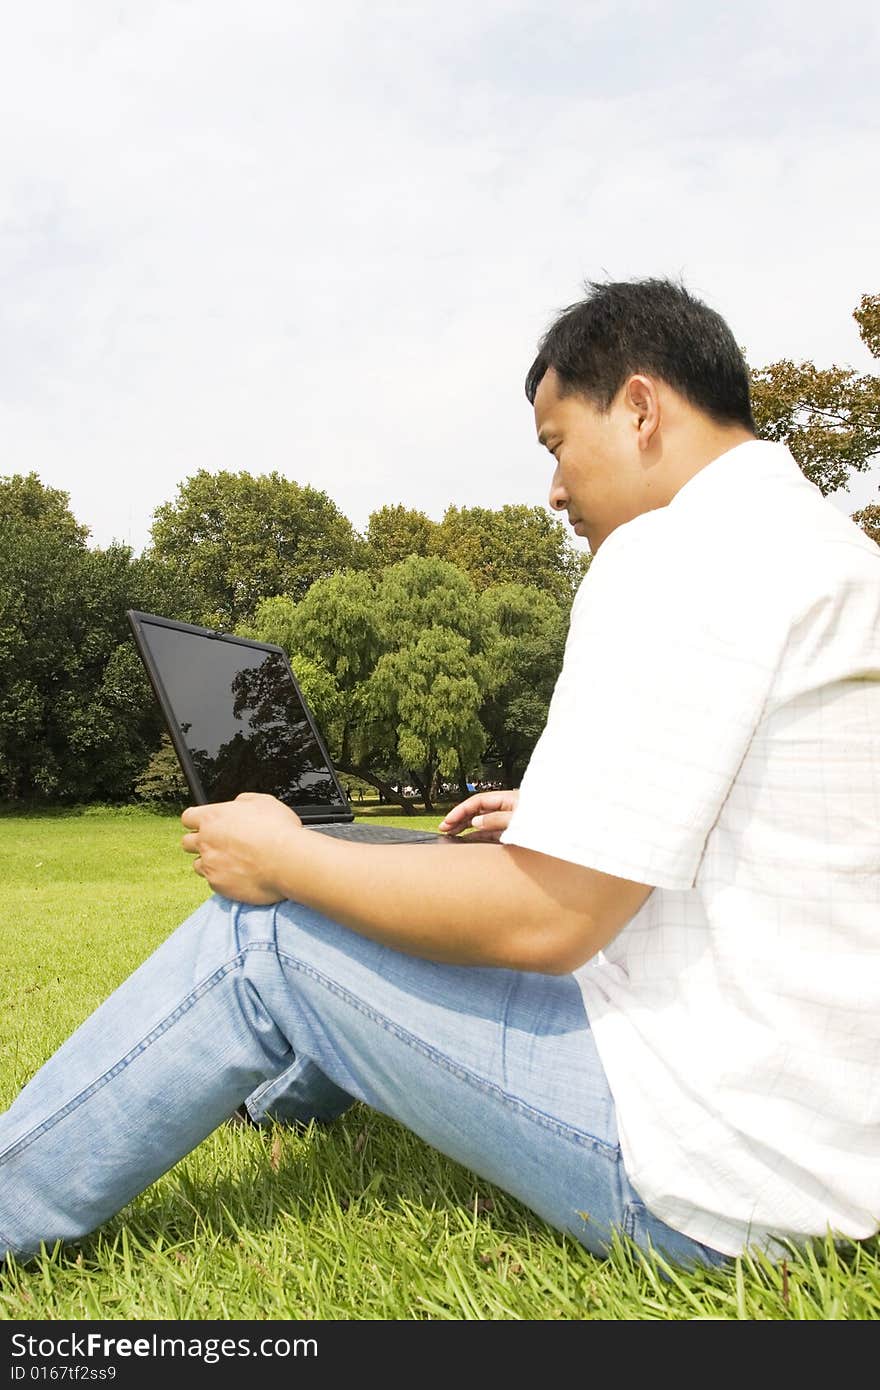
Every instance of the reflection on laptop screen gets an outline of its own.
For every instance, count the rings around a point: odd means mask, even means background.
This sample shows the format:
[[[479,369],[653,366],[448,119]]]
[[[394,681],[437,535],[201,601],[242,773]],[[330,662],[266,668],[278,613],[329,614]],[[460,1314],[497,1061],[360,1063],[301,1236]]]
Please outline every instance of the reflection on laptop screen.
[[[268,792],[291,806],[345,807],[281,655],[232,641],[208,637],[145,621],[140,628],[209,802],[230,800],[243,791]]]

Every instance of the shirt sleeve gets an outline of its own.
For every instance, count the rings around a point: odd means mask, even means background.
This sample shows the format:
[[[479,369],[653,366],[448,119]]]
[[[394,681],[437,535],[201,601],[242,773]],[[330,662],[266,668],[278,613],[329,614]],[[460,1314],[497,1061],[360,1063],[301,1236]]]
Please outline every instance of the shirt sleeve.
[[[667,889],[692,888],[707,839],[760,720],[785,638],[771,599],[750,589],[747,557],[740,549],[675,533],[657,512],[640,517],[614,531],[596,555],[574,601],[562,669],[551,700],[547,722],[523,776],[518,806],[500,840],[635,881]]]

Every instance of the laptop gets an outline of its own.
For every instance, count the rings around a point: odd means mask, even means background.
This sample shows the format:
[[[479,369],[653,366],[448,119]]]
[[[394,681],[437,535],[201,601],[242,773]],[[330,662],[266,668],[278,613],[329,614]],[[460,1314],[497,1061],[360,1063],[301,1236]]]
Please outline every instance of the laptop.
[[[469,840],[423,830],[355,823],[355,817],[310,709],[297,682],[283,648],[136,610],[127,610],[130,627],[195,805],[230,800],[245,791],[270,793],[292,808],[307,827],[342,838],[385,843],[465,843]]]

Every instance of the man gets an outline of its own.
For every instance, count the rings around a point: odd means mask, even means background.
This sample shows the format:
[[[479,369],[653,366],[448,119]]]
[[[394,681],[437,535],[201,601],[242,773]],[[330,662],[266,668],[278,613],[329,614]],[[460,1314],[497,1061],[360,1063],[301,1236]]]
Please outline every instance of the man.
[[[545,728],[517,793],[477,792],[441,823],[448,835],[470,828],[479,842],[450,859],[448,846],[363,846],[313,834],[281,802],[258,794],[185,811],[183,846],[215,893],[44,1065],[0,1121],[0,1244],[20,1254],[94,1229],[246,1102],[251,1117],[332,1118],[355,1097],[391,1115],[601,1255],[617,1231],[680,1262],[714,1264],[754,1246],[774,1256],[811,1235],[861,1239],[877,1232],[880,1213],[880,745],[880,551],[808,483],[784,447],[756,441],[744,361],[724,320],[679,286],[653,280],[594,286],[550,328],[526,380],[539,439],[556,460],[549,500],[588,541],[595,558],[574,602],[566,653]]]

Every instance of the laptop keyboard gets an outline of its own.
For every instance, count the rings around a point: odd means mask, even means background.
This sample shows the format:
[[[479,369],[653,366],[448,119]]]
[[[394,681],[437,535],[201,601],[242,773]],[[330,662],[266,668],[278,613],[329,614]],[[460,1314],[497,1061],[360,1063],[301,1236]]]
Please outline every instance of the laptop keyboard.
[[[436,833],[414,829],[410,830],[402,828],[349,822],[343,823],[311,826],[313,830],[339,838],[378,843],[385,843],[406,841],[413,842],[427,842],[447,838]]]

